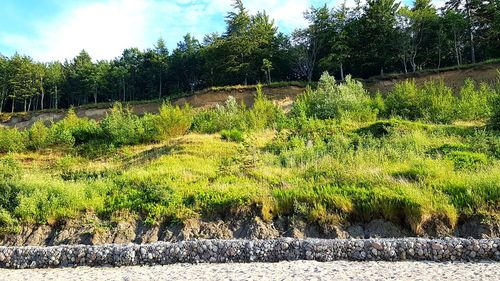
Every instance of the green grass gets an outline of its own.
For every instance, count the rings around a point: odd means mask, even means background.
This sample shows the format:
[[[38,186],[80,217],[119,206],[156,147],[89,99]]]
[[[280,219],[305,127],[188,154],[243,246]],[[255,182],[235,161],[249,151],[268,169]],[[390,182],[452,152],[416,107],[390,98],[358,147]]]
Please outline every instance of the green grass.
[[[500,133],[485,125],[484,121],[476,120],[451,124],[435,124],[397,119],[366,121],[358,118],[326,119],[308,118],[307,114],[293,112],[287,115],[260,94],[253,109],[244,108],[230,101],[214,110],[198,112],[165,105],[159,115],[136,116],[117,104],[108,117],[100,123],[79,118],[72,114],[50,128],[40,125],[21,133],[10,130],[0,131],[0,230],[12,231],[26,224],[56,224],[67,219],[80,219],[90,212],[106,221],[125,219],[127,214],[151,224],[182,222],[192,218],[231,219],[257,215],[268,221],[284,217],[302,220],[312,224],[332,224],[383,219],[402,225],[418,234],[424,234],[427,223],[439,220],[453,230],[460,218],[475,216],[499,217],[500,210]],[[341,96],[348,89],[341,86],[336,93]],[[345,111],[355,110],[345,105]]]

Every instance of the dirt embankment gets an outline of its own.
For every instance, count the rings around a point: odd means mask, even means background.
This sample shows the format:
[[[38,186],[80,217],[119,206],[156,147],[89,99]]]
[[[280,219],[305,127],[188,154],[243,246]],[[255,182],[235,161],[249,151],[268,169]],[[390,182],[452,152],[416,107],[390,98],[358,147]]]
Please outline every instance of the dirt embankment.
[[[414,79],[417,85],[421,85],[430,80],[442,79],[449,86],[456,90],[463,86],[465,79],[470,78],[477,82],[484,82],[491,83],[498,79],[498,72],[500,68],[500,63],[493,63],[461,69],[449,70],[438,72],[427,72],[404,75],[388,75],[384,77],[374,77],[367,80],[364,83],[367,89],[373,93],[377,91],[386,92],[391,91],[396,83],[400,82],[407,79]],[[177,99],[173,101],[174,104],[181,105],[188,104],[195,108],[209,108],[225,102],[229,96],[234,96],[239,103],[244,103],[249,107],[253,106],[255,93],[255,89],[247,89],[207,90],[199,91],[190,96]],[[42,121],[48,123],[58,121],[64,118],[65,111],[50,112],[49,111],[24,114],[19,114],[6,118],[2,116],[0,126],[13,127],[24,129],[30,127],[37,121]],[[264,93],[272,100],[281,106],[286,110],[290,109],[293,102],[298,95],[304,92],[304,88],[296,86],[286,86],[288,87],[268,88],[264,88]],[[96,120],[101,120],[109,110],[109,104],[105,104],[100,107],[90,109],[85,107],[76,109],[77,115],[81,117],[87,117]],[[140,115],[147,113],[157,113],[160,105],[158,102],[131,104],[133,112]]]
[[[414,79],[417,85],[423,85],[426,81],[433,80],[438,80],[442,79],[446,85],[452,88],[456,91],[464,85],[464,81],[469,78],[479,83],[481,82],[492,83],[496,81],[499,76],[498,72],[500,69],[500,63],[494,63],[492,64],[488,64],[476,66],[468,68],[451,70],[416,73],[412,73],[405,75],[391,76],[389,75],[385,77],[374,77],[365,81],[365,85],[370,92],[374,92],[378,91],[383,92],[388,92],[392,90],[395,84],[407,79]]]
[[[235,89],[233,90],[221,90],[217,91],[205,90],[196,93],[190,96],[174,100],[173,104],[182,106],[188,104],[195,108],[209,108],[214,107],[218,104],[222,104],[231,96],[235,97],[238,103],[243,103],[248,107],[252,107],[254,102],[254,98],[256,91],[253,89]],[[40,121],[47,123],[59,121],[65,117],[66,111],[61,110],[52,112],[32,112],[24,114],[17,114],[8,117],[1,120],[0,126],[13,127],[23,129],[31,127],[35,122]],[[286,110],[290,108],[295,98],[304,91],[304,88],[293,86],[288,87],[274,88],[265,88],[264,92],[268,98],[274,101]],[[104,118],[109,111],[109,105],[103,105],[102,108],[76,108],[76,114],[81,117],[85,117],[96,120],[100,120]],[[142,115],[148,113],[159,113],[160,102],[152,102],[150,103],[131,104],[130,106],[135,114]]]
[[[85,219],[70,221],[66,221],[54,226],[43,225],[23,226],[18,233],[0,235],[0,246],[44,246],[82,244],[88,245],[137,243],[146,244],[160,241],[175,242],[202,239],[275,239],[283,237],[302,238],[324,238],[328,239],[337,238],[345,239],[350,238],[399,238],[416,236],[412,232],[385,220],[375,220],[368,223],[348,223],[344,225],[330,225],[308,224],[304,222],[291,219],[283,218],[268,223],[259,217],[252,217],[227,220],[218,219],[210,220],[191,219],[182,224],[172,225],[167,224],[145,225],[141,219],[126,219],[115,222],[105,222],[92,215]],[[473,218],[461,222],[455,230],[441,228],[438,232],[431,224],[420,237],[439,237],[452,236],[468,238],[500,238],[500,223],[484,221],[478,218]],[[441,225],[438,221],[434,225]]]

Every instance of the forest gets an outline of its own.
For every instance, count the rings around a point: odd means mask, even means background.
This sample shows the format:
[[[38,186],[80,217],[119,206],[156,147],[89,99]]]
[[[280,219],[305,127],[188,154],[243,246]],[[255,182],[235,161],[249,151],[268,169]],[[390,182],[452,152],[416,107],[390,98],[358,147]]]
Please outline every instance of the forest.
[[[315,81],[326,70],[342,82],[347,74],[362,78],[390,73],[408,73],[476,63],[498,58],[500,54],[500,4],[498,0],[450,0],[439,10],[428,0],[416,0],[410,7],[393,0],[369,0],[364,3],[357,1],[355,7],[347,7],[345,3],[335,7],[322,6],[312,7],[303,13],[309,26],[284,35],[265,11],[250,14],[241,0],[234,0],[233,11],[226,15],[226,30],[221,34],[213,33],[197,39],[187,33],[174,50],[168,50],[164,39],[160,38],[152,48],[144,50],[133,48],[125,49],[120,57],[110,60],[94,61],[86,51],[82,50],[75,58],[61,62],[38,62],[26,55],[16,53],[10,57],[0,56],[0,112],[24,112],[38,110],[66,108],[92,103],[120,101],[163,99],[209,87],[242,84],[270,83],[274,81]]]

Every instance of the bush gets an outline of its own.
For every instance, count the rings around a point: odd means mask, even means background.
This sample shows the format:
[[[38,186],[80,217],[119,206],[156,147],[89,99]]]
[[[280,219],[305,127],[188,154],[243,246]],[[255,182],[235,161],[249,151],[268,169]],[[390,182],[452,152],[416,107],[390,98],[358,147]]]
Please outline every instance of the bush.
[[[491,99],[490,103],[492,112],[492,116],[489,123],[492,128],[498,130],[500,130],[500,71],[499,73],[499,77],[496,84],[496,92],[491,98]]]
[[[426,82],[420,92],[420,97],[421,101],[420,106],[422,113],[422,118],[427,121],[438,123],[451,123],[455,118],[454,111],[454,107],[455,99],[453,96],[451,88],[447,87],[442,80],[438,82],[434,81]]]
[[[236,142],[243,142],[245,138],[244,135],[245,134],[241,131],[236,129],[231,129],[233,130],[222,130],[220,134],[222,139],[225,140]]]
[[[158,115],[154,117],[155,126],[158,135],[156,137],[157,140],[162,140],[186,134],[192,124],[193,116],[191,108],[188,106],[182,109],[179,107],[166,103],[161,106],[160,111]]]
[[[431,122],[442,123],[449,123],[455,120],[454,104],[455,100],[452,94],[452,90],[445,85],[443,81],[432,81],[426,82],[422,88],[419,90],[413,80],[408,80],[403,82],[396,84],[394,89],[388,96],[386,100],[387,111],[390,115],[412,120],[416,120],[420,119]]]
[[[129,108],[125,108],[119,103],[115,103],[110,114],[107,115],[101,123],[103,133],[103,137],[108,139],[112,143],[117,146],[126,145],[133,145],[152,141],[154,137],[154,123],[149,117],[141,118],[132,113]]]
[[[23,134],[16,129],[4,128],[0,128],[0,153],[15,152],[19,152],[24,150],[25,149],[24,140]]]
[[[262,129],[275,126],[278,121],[284,117],[284,113],[281,108],[265,97],[262,91],[262,85],[257,85],[253,108],[248,112],[248,119],[249,127],[253,129]]]
[[[489,102],[490,98],[494,95],[494,91],[485,83],[481,83],[479,90],[480,91],[476,90],[476,86],[473,80],[467,79],[464,86],[460,89],[460,95],[458,103],[457,114],[458,117],[463,120],[476,120],[488,118],[491,114],[491,110]]]
[[[477,153],[462,151],[454,151],[446,154],[444,158],[450,160],[454,163],[455,169],[462,170],[475,170],[487,164],[488,160],[488,156],[482,153]]]
[[[227,130],[236,129],[244,131],[248,128],[245,111],[245,107],[243,105],[239,105],[234,97],[230,96],[224,105],[219,105],[213,110],[205,110],[195,114],[193,121],[192,128],[195,131],[203,133],[216,133],[222,130]]]
[[[306,93],[298,97],[293,107],[292,111],[295,116],[312,118],[325,119],[350,120],[365,121],[372,120],[376,117],[376,113],[371,106],[371,101],[366,91],[360,82],[353,80],[350,75],[346,77],[346,82],[337,86],[335,79],[326,72],[322,76],[319,82],[318,89],[314,91],[309,88]]]
[[[83,144],[93,140],[100,139],[103,137],[101,128],[96,121],[78,117],[73,109],[70,109],[66,117],[62,120],[53,124],[50,130],[50,134],[51,142],[55,145],[71,146]]]
[[[0,161],[0,210],[6,210],[13,211],[17,204],[17,195],[19,191],[14,182],[19,179],[21,171],[20,163],[11,158],[2,158]]]
[[[26,131],[27,141],[27,147],[30,149],[36,150],[40,150],[46,148],[51,145],[49,135],[49,130],[44,124],[42,121],[38,121],[34,123],[34,124],[30,129]]]
[[[415,120],[421,118],[422,114],[420,110],[419,101],[419,93],[414,80],[408,80],[396,84],[392,92],[389,93],[386,99],[386,108],[389,115],[403,118],[411,120]]]

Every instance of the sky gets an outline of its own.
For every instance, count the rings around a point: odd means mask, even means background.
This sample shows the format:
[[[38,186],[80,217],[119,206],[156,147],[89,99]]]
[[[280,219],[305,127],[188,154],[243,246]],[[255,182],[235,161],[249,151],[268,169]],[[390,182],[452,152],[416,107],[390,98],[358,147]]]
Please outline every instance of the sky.
[[[140,49],[151,48],[161,36],[166,42],[171,51],[186,33],[190,33],[200,40],[207,34],[214,32],[222,33],[225,29],[224,18],[231,9],[232,0],[65,0],[0,0],[0,54],[11,56],[16,52],[28,55],[39,61],[65,60],[73,58],[84,48],[94,60],[111,59],[120,56],[125,48],[136,47]],[[244,4],[251,13],[264,10],[273,18],[280,31],[288,34],[297,28],[304,27],[306,23],[303,17],[303,12],[312,6],[318,6],[327,4],[330,8],[344,0],[243,0]]]

